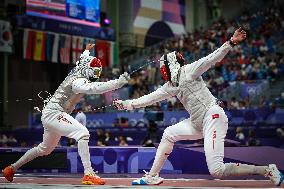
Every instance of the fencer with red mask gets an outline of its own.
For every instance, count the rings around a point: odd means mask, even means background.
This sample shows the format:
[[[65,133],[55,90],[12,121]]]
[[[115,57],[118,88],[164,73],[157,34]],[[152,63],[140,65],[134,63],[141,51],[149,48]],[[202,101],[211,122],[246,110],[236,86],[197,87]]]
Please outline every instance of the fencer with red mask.
[[[241,27],[234,32],[232,37],[219,48],[207,56],[200,59],[190,64],[186,64],[181,54],[177,52],[171,52],[163,55],[160,59],[160,71],[162,76],[166,83],[155,91],[149,94],[136,99],[123,101],[119,100],[114,101],[114,105],[119,109],[126,110],[132,110],[135,108],[142,108],[170,98],[174,96],[178,98],[190,115],[190,118],[184,120],[174,125],[170,126],[165,129],[160,143],[158,147],[154,161],[151,170],[142,177],[137,179],[132,182],[133,185],[156,185],[162,183],[163,181],[159,174],[167,158],[173,150],[174,143],[181,140],[194,140],[204,138],[204,149],[208,168],[210,173],[213,177],[220,178],[228,176],[236,176],[254,174],[262,175],[267,177],[276,185],[280,185],[283,180],[283,176],[274,164],[266,166],[257,166],[238,163],[224,163],[224,142],[228,127],[228,119],[222,107],[220,107],[217,99],[210,92],[202,78],[202,74],[222,60],[225,56],[233,47],[246,38],[246,33]],[[193,160],[188,159],[188,164],[193,163]]]

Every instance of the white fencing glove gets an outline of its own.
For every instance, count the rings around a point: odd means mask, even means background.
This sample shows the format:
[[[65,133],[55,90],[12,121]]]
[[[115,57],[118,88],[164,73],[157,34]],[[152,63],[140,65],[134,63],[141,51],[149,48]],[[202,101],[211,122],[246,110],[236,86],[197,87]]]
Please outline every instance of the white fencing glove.
[[[134,108],[132,105],[132,100],[128,100],[124,101],[118,99],[114,99],[113,101],[113,105],[116,109],[121,110],[133,110]]]
[[[130,79],[130,75],[126,72],[122,73],[124,74],[121,74],[118,80],[118,82],[121,87],[126,84],[127,84]]]

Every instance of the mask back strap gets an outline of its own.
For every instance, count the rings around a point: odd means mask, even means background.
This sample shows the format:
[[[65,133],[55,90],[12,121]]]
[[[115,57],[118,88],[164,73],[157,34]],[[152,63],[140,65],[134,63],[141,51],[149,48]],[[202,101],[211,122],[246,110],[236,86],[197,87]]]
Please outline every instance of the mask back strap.
[[[171,73],[169,67],[167,56],[167,54],[164,54],[164,62],[167,74],[168,74],[169,81],[171,81]]]

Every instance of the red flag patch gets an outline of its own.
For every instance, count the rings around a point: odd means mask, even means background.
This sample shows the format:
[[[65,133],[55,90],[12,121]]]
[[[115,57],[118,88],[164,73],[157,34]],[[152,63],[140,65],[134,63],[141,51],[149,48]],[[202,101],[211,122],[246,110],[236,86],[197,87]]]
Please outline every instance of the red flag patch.
[[[213,114],[212,117],[212,119],[216,119],[219,118],[219,114]]]

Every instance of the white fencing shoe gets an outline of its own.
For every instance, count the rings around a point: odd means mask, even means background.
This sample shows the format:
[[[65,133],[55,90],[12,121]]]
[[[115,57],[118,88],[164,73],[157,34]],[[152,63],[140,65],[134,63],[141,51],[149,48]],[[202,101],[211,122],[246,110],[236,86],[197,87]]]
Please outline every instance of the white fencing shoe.
[[[144,170],[142,170],[146,173],[145,174],[142,178],[135,179],[137,180],[132,181],[132,185],[158,185],[162,183],[164,179],[160,177],[159,176],[158,174],[155,176],[150,175],[149,173]]]
[[[275,164],[270,164],[266,170],[265,176],[269,178],[270,178],[270,179],[276,186],[280,186],[284,179],[284,178],[283,174],[279,171]]]

